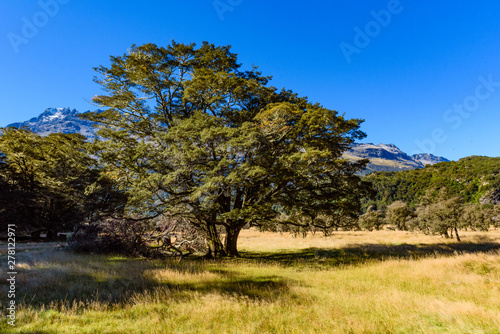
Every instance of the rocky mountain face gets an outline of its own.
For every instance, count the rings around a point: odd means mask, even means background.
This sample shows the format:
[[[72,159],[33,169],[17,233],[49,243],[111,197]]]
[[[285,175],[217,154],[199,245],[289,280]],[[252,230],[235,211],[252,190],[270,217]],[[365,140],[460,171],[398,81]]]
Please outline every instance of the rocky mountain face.
[[[375,171],[397,171],[411,169],[422,168],[429,164],[433,164],[449,160],[429,154],[417,154],[410,156],[392,144],[355,143],[349,151],[344,154],[345,158],[353,161],[365,158],[370,160],[365,174]],[[47,135],[54,132],[71,133],[79,133],[91,140],[95,137],[96,128],[93,127],[93,122],[83,120],[77,116],[80,114],[77,110],[68,108],[48,108],[42,114],[27,121],[10,124],[8,127],[25,127],[40,135]]]
[[[355,143],[349,151],[344,154],[345,158],[350,160],[369,159],[370,163],[367,167],[366,174],[375,171],[398,171],[411,169],[422,168],[426,165],[432,165],[439,162],[449,161],[448,159],[425,153],[412,155],[411,156],[402,151],[396,146],[392,144],[380,144],[376,145],[372,143]]]
[[[448,162],[449,160],[443,157],[435,156],[431,154],[425,153],[421,153],[419,154],[415,154],[411,156],[413,160],[420,161],[424,166],[427,165],[432,165],[441,162]]]
[[[80,114],[76,109],[72,109],[65,107],[67,108],[49,108],[47,109],[37,117],[35,117],[27,121],[14,123],[7,125],[7,127],[25,127],[34,132],[42,136],[57,132],[68,133],[77,133],[81,134],[90,140],[94,138],[96,129],[93,126],[94,123],[89,121],[83,120],[77,116]]]

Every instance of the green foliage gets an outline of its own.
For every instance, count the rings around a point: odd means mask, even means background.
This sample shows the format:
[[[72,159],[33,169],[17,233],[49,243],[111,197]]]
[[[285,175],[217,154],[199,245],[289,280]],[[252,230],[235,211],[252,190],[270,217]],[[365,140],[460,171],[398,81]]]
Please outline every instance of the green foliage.
[[[144,219],[161,215],[182,216],[203,230],[209,242],[211,256],[226,255],[238,255],[236,243],[240,230],[247,224],[264,224],[274,220],[278,214],[276,206],[290,214],[298,213],[315,219],[318,214],[342,213],[353,216],[360,208],[359,199],[369,194],[369,185],[356,174],[364,168],[366,161],[353,163],[342,159],[342,154],[355,139],[364,138],[364,133],[359,130],[361,119],[346,119],[335,111],[313,104],[291,92],[268,86],[269,77],[265,77],[255,68],[242,72],[236,56],[228,46],[217,46],[205,42],[198,48],[173,42],[165,48],[150,44],[132,47],[128,53],[118,57],[111,57],[111,66],[95,68],[100,76],[96,80],[109,94],[94,97],[94,102],[108,109],[101,113],[90,113],[86,117],[101,124],[99,135],[108,140],[95,142],[93,149],[111,175],[129,195],[128,214],[140,214]],[[225,232],[224,245],[220,239],[218,230],[221,226]]]
[[[478,204],[468,203],[464,206],[462,220],[463,218],[463,226],[470,228],[474,230],[487,231],[496,222],[494,218],[498,216],[498,212],[495,212],[495,207],[491,206],[493,205],[483,204],[484,205]]]
[[[358,223],[360,228],[365,229],[369,231],[378,230],[380,230],[384,224],[384,217],[383,213],[379,210],[368,210],[367,212],[359,216]]]
[[[42,137],[24,129],[5,128],[0,139],[0,149],[3,153],[2,162],[0,166],[0,180],[1,184],[0,193],[1,221],[16,224],[20,228],[30,231],[37,229],[43,229],[53,232],[70,229],[76,224],[85,219],[93,220],[104,213],[117,208],[124,195],[118,195],[113,189],[113,182],[101,175],[93,159],[89,157],[86,151],[85,137],[74,134],[53,133],[46,137]]]
[[[463,203],[464,202],[463,198],[459,196],[455,196],[445,188],[442,188],[436,196],[429,191],[424,197],[421,204],[417,207],[416,212],[417,215],[413,222],[413,227],[417,228],[425,233],[442,235],[447,238],[453,236],[453,232],[455,232],[456,240],[461,241],[457,231],[464,226],[464,222],[462,218],[464,208]]]
[[[406,203],[401,201],[397,201],[390,204],[387,208],[385,218],[387,224],[390,224],[394,225],[396,229],[401,230],[407,230],[407,224],[409,219],[413,216],[413,212],[411,211]]]
[[[500,202],[500,158],[493,158],[477,156],[471,156],[455,162],[443,162],[421,169],[396,172],[377,172],[367,176],[366,180],[371,182],[377,193],[375,200],[364,200],[364,208],[373,205],[380,209],[384,209],[395,201],[405,201],[411,208],[419,204],[423,195],[430,190],[436,192],[437,189],[446,188],[452,195],[464,197],[465,202],[471,203],[488,202],[495,204]]]

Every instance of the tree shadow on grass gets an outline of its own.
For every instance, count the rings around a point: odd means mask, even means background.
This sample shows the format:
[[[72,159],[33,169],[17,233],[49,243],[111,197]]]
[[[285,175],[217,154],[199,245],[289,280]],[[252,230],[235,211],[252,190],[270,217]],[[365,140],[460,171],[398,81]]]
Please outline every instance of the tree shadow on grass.
[[[266,273],[251,275],[224,268],[213,261],[179,261],[174,260],[156,261],[139,260],[146,265],[138,265],[136,259],[107,260],[102,266],[108,266],[113,275],[106,277],[92,274],[92,270],[73,272],[74,266],[65,271],[64,264],[46,264],[42,267],[36,267],[36,262],[32,268],[19,271],[17,278],[41,280],[35,284],[18,284],[17,303],[18,309],[27,308],[39,313],[39,319],[44,319],[45,313],[56,311],[49,317],[61,317],[62,322],[67,321],[66,315],[88,309],[104,313],[134,304],[145,304],[156,303],[169,304],[199,299],[204,296],[214,295],[233,300],[237,303],[258,302],[272,302],[285,295],[296,296],[290,292],[291,280]],[[23,313],[20,312],[16,324],[18,332],[23,333],[55,334],[49,330],[27,331],[23,332],[23,327],[29,323],[33,313],[27,312],[28,318],[23,319]],[[166,278],[156,279],[146,271],[166,269],[169,273]],[[7,285],[0,283],[0,293],[4,294]],[[130,266],[138,266],[137,270],[130,276]],[[94,266],[98,264],[94,263],[81,263],[82,266]],[[51,282],[50,277],[58,277],[59,280]],[[75,261],[80,261],[86,257],[78,257]],[[4,315],[6,310],[0,307]]]
[[[74,307],[86,308],[98,303],[112,307],[123,305],[142,299],[153,300],[156,293],[160,295],[159,302],[166,302],[199,298],[199,294],[216,294],[251,300],[271,301],[288,292],[291,281],[275,275],[248,275],[232,270],[223,269],[218,262],[198,260],[193,258],[180,261],[170,259],[162,261],[152,261],[119,257],[110,257],[106,260],[84,262],[86,256],[75,256],[75,263],[50,261],[40,265],[31,259],[30,266],[19,271],[18,279],[24,276],[25,284],[18,284],[18,305],[22,307],[28,306],[37,309],[54,307],[66,309]],[[150,273],[155,270],[168,272],[164,277],[157,278]],[[0,284],[0,292],[8,288],[6,284]],[[75,264],[79,265],[83,267],[75,269]]]
[[[57,332],[53,331],[44,331],[36,330],[38,331],[33,331],[29,330],[31,331],[16,331],[15,333],[18,334],[57,334]],[[9,331],[5,331],[7,332],[1,332],[4,334],[14,333],[15,332]]]
[[[366,244],[357,244],[342,248],[337,249],[329,248],[309,248],[296,251],[275,253],[251,252],[240,252],[244,258],[249,260],[286,266],[303,266],[315,268],[327,268],[351,265],[360,265],[372,262],[383,261],[393,259],[417,259],[431,257],[463,254],[482,253],[487,253],[493,251],[500,250],[500,244],[495,242],[473,243],[457,243],[419,244],[401,244],[393,245],[364,243]]]
[[[218,275],[219,279],[208,281],[201,283],[187,283],[175,284],[172,288],[180,292],[194,292],[204,294],[217,293],[215,294],[229,295],[238,298],[242,298],[255,301],[272,301],[284,294],[289,294],[289,286],[295,282],[276,275],[246,275],[232,270],[210,269],[210,272]]]
[[[471,253],[484,253],[500,250],[500,243],[486,241],[482,243],[396,244],[377,244],[373,243],[359,244],[337,249],[327,248],[311,248],[289,252],[270,253],[254,252],[241,252],[242,258],[222,259],[215,261],[208,261],[197,258],[188,258],[182,261],[173,260],[151,261],[121,257],[102,257],[96,260],[92,255],[79,256],[69,253],[66,261],[56,258],[39,266],[36,259],[32,259],[29,265],[19,271],[18,305],[37,310],[57,308],[64,304],[62,311],[75,305],[79,309],[92,308],[95,303],[102,303],[104,309],[120,307],[125,304],[158,302],[162,303],[181,302],[212,294],[249,301],[275,301],[284,296],[296,298],[290,287],[300,283],[296,281],[256,270],[250,274],[231,268],[231,264],[249,263],[258,265],[263,263],[301,268],[316,268],[326,270],[347,265],[357,265],[393,259],[413,259]],[[164,269],[168,273],[158,278],[150,273],[157,271],[162,272]],[[8,286],[3,282],[0,286],[0,293],[5,294]],[[53,334],[42,330],[39,334]]]
[[[31,331],[27,331],[15,332],[18,334],[59,334],[55,331],[42,331],[38,330],[34,331],[29,330]],[[6,334],[10,333],[8,332],[6,332]]]

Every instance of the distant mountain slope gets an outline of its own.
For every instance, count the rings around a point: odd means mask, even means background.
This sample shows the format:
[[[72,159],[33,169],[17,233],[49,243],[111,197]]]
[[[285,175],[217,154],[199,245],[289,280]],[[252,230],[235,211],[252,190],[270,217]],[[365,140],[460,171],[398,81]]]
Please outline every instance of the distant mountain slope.
[[[71,109],[66,107],[67,108],[49,108],[47,109],[37,117],[35,117],[27,121],[14,123],[7,125],[7,127],[17,127],[15,128],[25,127],[34,132],[42,136],[57,132],[68,133],[77,133],[81,134],[89,139],[95,138],[95,132],[96,130],[93,126],[94,123],[89,121],[83,120],[78,117],[79,112],[75,109]]]
[[[413,160],[418,161],[424,165],[424,167],[427,165],[433,165],[440,162],[449,162],[449,160],[443,157],[435,156],[431,154],[425,153],[421,153],[419,154],[415,154],[411,156]]]
[[[355,143],[349,151],[344,154],[344,158],[351,160],[369,159],[370,161],[366,171],[368,173],[375,171],[398,171],[422,168],[426,165],[432,165],[439,162],[446,162],[450,160],[442,157],[438,157],[431,154],[417,154],[410,156],[392,144],[380,144],[376,145],[372,143]]]

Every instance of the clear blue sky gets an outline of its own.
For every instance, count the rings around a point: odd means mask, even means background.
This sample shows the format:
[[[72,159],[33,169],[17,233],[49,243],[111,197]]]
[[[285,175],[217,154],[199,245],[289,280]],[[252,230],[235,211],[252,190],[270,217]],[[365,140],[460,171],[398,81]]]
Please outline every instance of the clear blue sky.
[[[133,44],[154,43],[165,46],[173,39],[184,43],[208,41],[220,45],[232,45],[244,66],[257,65],[263,73],[274,77],[272,84],[277,87],[285,87],[350,117],[366,119],[362,127],[368,136],[364,142],[393,143],[408,153],[428,152],[455,160],[470,155],[499,156],[500,128],[500,1],[443,1],[435,2],[420,0],[383,1],[213,0],[152,1],[102,0],[1,0],[0,7],[0,126],[34,117],[49,107],[70,107],[83,111],[95,108],[88,101],[101,90],[92,80],[95,66],[109,64],[109,55],[121,55]]]

